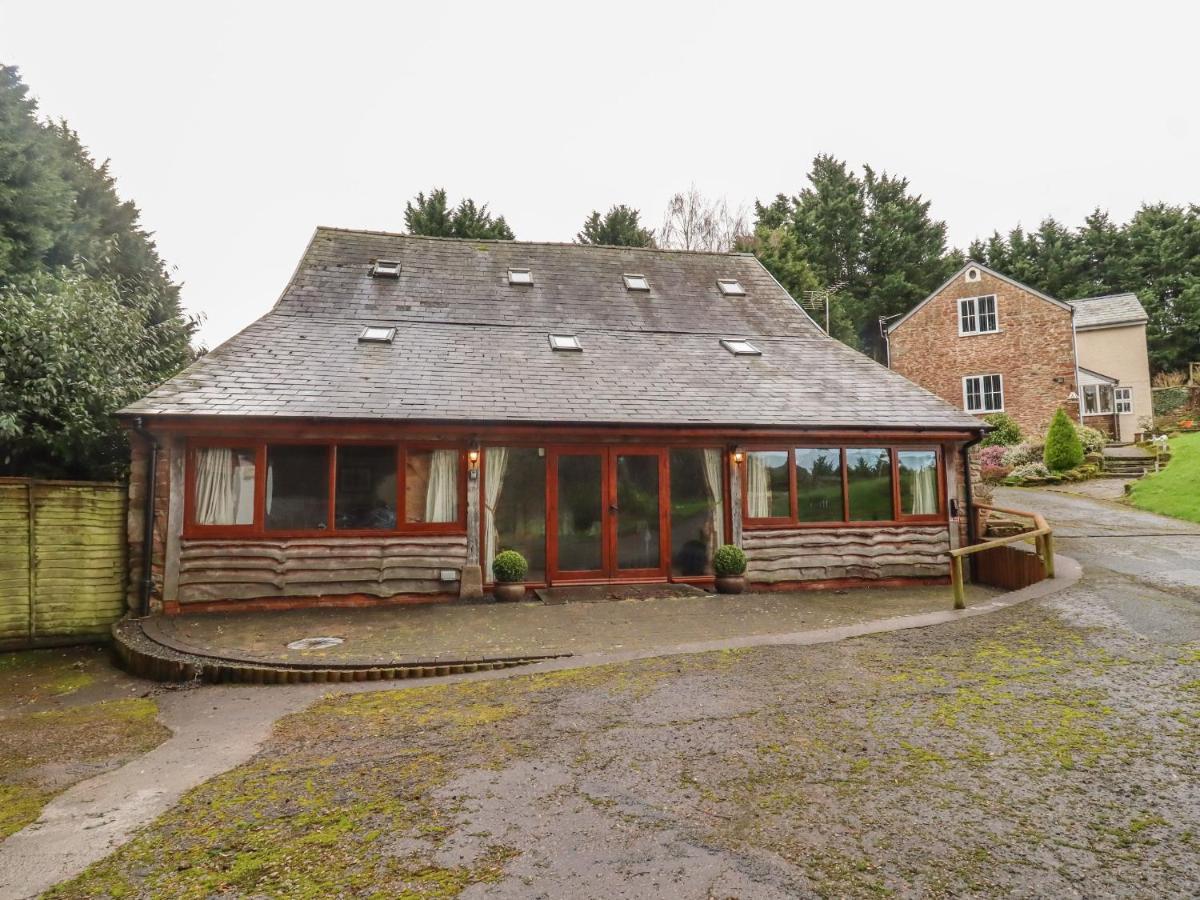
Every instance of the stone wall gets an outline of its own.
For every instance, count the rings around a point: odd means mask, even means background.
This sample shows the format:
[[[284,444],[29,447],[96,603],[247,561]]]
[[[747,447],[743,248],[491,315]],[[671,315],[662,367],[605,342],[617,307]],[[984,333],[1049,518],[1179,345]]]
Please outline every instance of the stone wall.
[[[852,579],[874,580],[909,577],[947,577],[949,570],[950,535],[947,525],[914,525],[910,526],[813,529],[746,530],[743,536],[743,547],[748,557],[747,580],[753,585],[767,585],[809,581]]]
[[[1078,420],[1078,404],[1065,399],[1077,388],[1075,381],[1075,349],[1070,311],[981,270],[979,281],[968,282],[962,274],[889,335],[891,368],[961,409],[964,405],[962,378],[969,375],[1002,374],[1005,411],[1029,434],[1043,433],[1056,410],[1062,405],[1073,419]],[[990,294],[997,296],[998,332],[989,334],[959,335],[958,299]]]
[[[233,600],[359,595],[382,598],[400,595],[458,594],[458,576],[466,561],[467,540],[465,535],[415,535],[398,537],[216,540],[185,539],[181,542],[178,601],[183,609],[190,603]],[[455,580],[441,581],[442,570],[453,570]]]

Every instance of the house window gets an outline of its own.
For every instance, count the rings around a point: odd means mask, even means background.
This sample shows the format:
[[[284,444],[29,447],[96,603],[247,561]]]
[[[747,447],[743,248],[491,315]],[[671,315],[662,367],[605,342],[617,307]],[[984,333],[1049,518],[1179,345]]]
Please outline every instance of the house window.
[[[527,268],[510,268],[508,271],[508,281],[510,285],[533,285],[533,278],[531,270]]]
[[[759,348],[748,340],[740,339],[722,339],[720,342],[723,347],[732,354],[736,356],[744,355],[761,356],[762,352]]]
[[[329,479],[329,447],[322,445],[272,445],[267,448],[266,490],[265,499],[265,529],[271,530],[297,531],[326,529],[328,524]]]
[[[335,528],[341,530],[392,530],[396,527],[397,473],[397,452],[395,446],[341,445],[336,452]]]
[[[959,331],[961,335],[990,333],[998,331],[997,306],[997,300],[995,295],[988,295],[979,297],[965,298],[959,300]]]
[[[830,448],[756,449],[746,453],[744,476],[744,519],[747,528],[811,527],[940,518],[944,514],[940,496],[940,452],[935,448],[880,447],[868,448]]]
[[[254,520],[256,453],[253,447],[205,447],[195,451],[192,460],[194,474],[193,501],[193,519],[197,525],[216,526],[251,526]]]
[[[406,453],[405,481],[405,521],[409,523],[448,523],[458,521],[459,451],[452,449],[414,450]]]
[[[763,519],[787,519],[791,518],[789,459],[789,451],[751,451],[746,458],[746,479],[747,513],[750,518]]]
[[[577,335],[572,335],[550,334],[549,339],[550,345],[554,351],[581,351],[582,348]]]
[[[372,326],[366,326],[360,334],[359,339],[360,342],[374,342],[389,343],[393,341],[396,329],[394,327]]]
[[[1115,411],[1119,414],[1129,414],[1133,412],[1131,388],[1127,387],[1118,387],[1114,389]]]
[[[964,406],[967,412],[981,413],[1002,411],[1004,407],[1003,394],[1002,376],[998,374],[968,376],[963,379],[964,401]]]
[[[718,279],[717,282],[719,289],[724,296],[745,296],[746,292],[740,282],[736,279]]]
[[[1114,409],[1114,387],[1105,383],[1100,385],[1083,385],[1084,415],[1098,415],[1111,414]]]
[[[937,452],[933,450],[900,450],[897,455],[900,485],[901,512],[904,517],[936,516],[940,510],[937,464]]]
[[[670,492],[671,574],[677,577],[709,576],[713,574],[712,561],[715,551],[724,541],[725,504],[724,499],[724,452],[718,448],[680,448],[671,450],[669,456]]]
[[[627,290],[647,292],[650,290],[648,279],[644,274],[630,274],[628,273],[623,275],[624,284]]]
[[[844,517],[844,505],[841,450],[832,448],[802,449],[794,450],[797,498],[797,517],[800,522],[829,522],[842,521]]]
[[[891,453],[887,448],[846,449],[846,464],[849,517],[851,521],[886,521],[895,519],[893,503]]]
[[[529,565],[527,581],[537,583],[546,581],[546,463],[543,450],[536,448],[488,446],[484,451],[483,496],[484,536],[483,576],[485,581],[493,580],[492,564],[497,554],[505,550],[516,550],[525,557]]]

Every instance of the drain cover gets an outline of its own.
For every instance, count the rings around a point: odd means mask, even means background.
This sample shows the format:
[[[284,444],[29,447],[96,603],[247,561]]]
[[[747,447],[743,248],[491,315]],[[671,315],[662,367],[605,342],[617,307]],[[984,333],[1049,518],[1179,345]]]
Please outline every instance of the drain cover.
[[[343,643],[343,639],[336,637],[307,637],[287,644],[287,648],[293,650],[311,650],[324,649],[337,646]]]

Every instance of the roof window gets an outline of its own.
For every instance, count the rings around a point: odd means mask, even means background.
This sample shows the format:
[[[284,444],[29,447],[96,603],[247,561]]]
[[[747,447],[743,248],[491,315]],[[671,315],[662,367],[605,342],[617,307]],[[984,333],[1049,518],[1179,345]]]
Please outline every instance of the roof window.
[[[397,279],[400,277],[402,266],[399,261],[378,260],[373,263],[369,274],[373,277],[393,278]]]
[[[719,342],[727,351],[734,355],[745,355],[762,356],[762,351],[749,341],[742,339],[723,339]]]
[[[526,268],[510,268],[508,271],[508,281],[510,285],[533,285],[533,277],[530,269]]]
[[[549,338],[550,345],[554,351],[583,351],[578,338],[576,335],[550,334]]]
[[[723,296],[745,296],[745,290],[737,279],[718,279],[717,284]]]
[[[365,326],[358,339],[361,342],[391,343],[393,341],[396,329],[394,327],[372,326]]]
[[[647,277],[642,274],[633,274],[627,273],[622,275],[624,282],[625,288],[630,291],[636,291],[649,292],[650,286]]]

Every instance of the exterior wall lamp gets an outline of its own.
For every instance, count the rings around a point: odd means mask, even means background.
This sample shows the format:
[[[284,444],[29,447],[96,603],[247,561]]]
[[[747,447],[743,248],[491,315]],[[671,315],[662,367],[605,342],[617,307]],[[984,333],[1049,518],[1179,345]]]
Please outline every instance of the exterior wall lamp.
[[[731,457],[734,464],[739,465],[743,463],[745,459],[745,451],[740,447],[735,447],[731,453]]]
[[[480,448],[477,440],[473,440],[470,444],[467,451],[468,471],[469,480],[477,480],[479,474]]]

